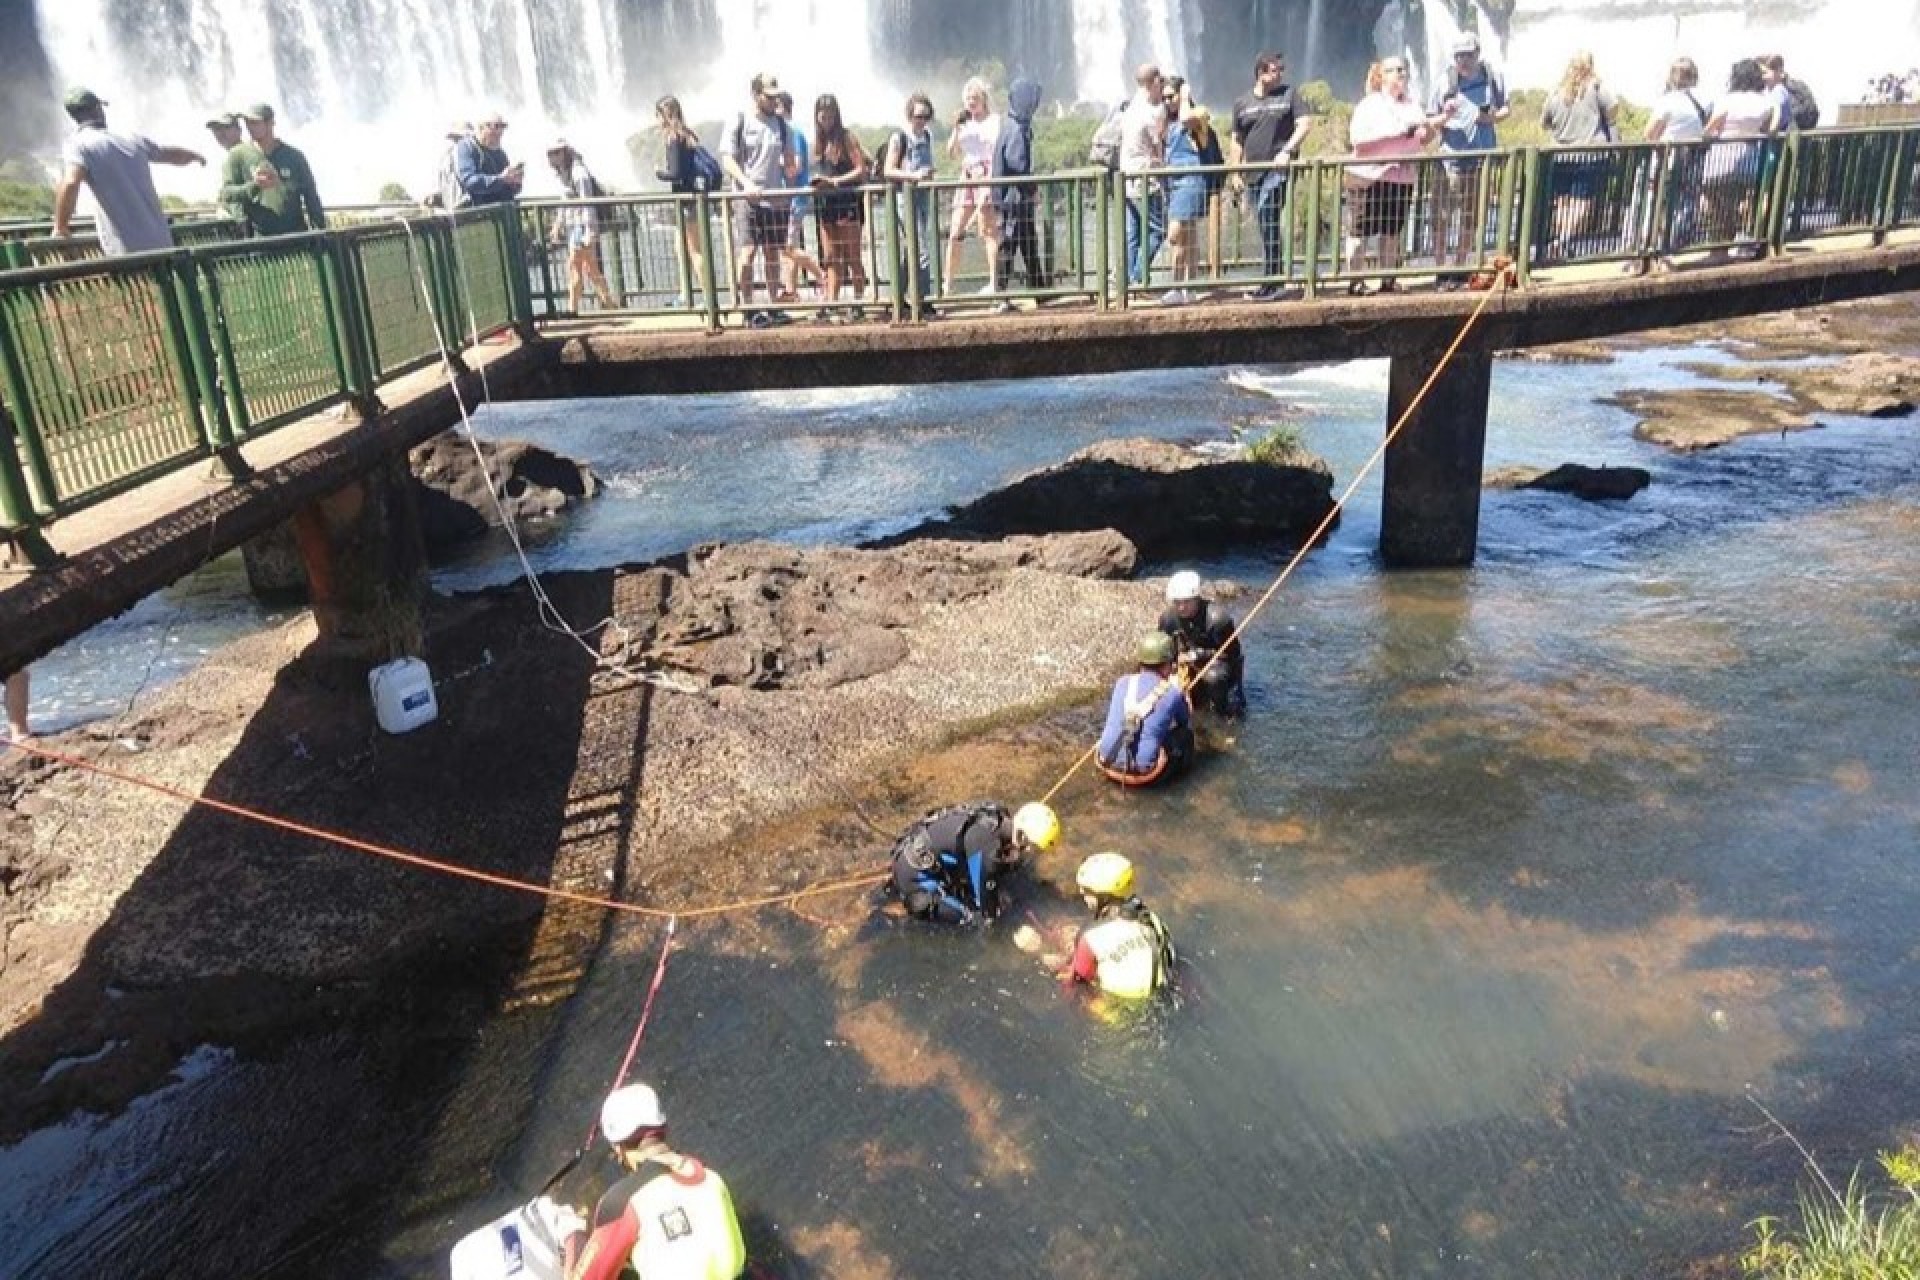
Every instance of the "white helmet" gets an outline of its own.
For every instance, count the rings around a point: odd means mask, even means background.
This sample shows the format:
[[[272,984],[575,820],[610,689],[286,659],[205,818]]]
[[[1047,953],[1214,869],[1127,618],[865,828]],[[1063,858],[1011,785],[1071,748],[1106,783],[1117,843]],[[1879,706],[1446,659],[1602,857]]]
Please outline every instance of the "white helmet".
[[[663,1128],[666,1122],[656,1092],[646,1084],[633,1084],[617,1089],[605,1099],[601,1112],[601,1126],[603,1134],[610,1143],[625,1143],[643,1130]]]
[[[1166,588],[1166,601],[1175,604],[1185,601],[1200,599],[1202,594],[1199,574],[1191,570],[1183,570],[1171,575]]]

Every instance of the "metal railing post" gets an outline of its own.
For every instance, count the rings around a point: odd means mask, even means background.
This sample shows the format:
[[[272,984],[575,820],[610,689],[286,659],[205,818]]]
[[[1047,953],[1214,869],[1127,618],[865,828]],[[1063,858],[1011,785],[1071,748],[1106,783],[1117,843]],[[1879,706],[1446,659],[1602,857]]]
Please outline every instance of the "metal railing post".
[[[376,377],[369,337],[370,319],[362,325],[362,307],[352,272],[346,268],[345,259],[350,247],[337,232],[317,247],[323,297],[330,319],[329,344],[350,403],[362,417],[372,417],[378,410],[375,394]]]
[[[4,295],[0,295],[0,376],[13,407],[13,445],[18,449],[17,462],[25,466],[18,478],[22,481],[20,511],[39,517],[52,514],[58,504],[58,489],[41,434],[37,407],[30,395],[30,387],[15,337],[12,308],[6,307]],[[0,449],[12,458],[14,449]]]
[[[526,263],[526,249],[521,222],[512,203],[506,203],[493,221],[501,252],[501,266],[506,275],[507,296],[512,323],[523,339],[531,340],[535,336],[530,281]]]
[[[1304,298],[1310,300],[1318,297],[1321,256],[1321,247],[1323,219],[1323,190],[1324,184],[1321,162],[1314,161],[1303,164],[1296,164],[1289,176],[1289,188],[1295,188],[1303,174],[1308,184],[1306,207],[1306,268],[1304,282]],[[1335,275],[1339,274],[1340,264],[1335,264]],[[1335,244],[1340,243],[1336,233]]]
[[[925,288],[920,267],[920,256],[923,250],[930,252],[930,248],[922,243],[918,184],[906,183],[901,185],[899,198],[895,204],[905,206],[905,219],[904,236],[907,258],[901,273],[908,276],[908,301],[911,320],[916,324],[922,322],[925,303]]]
[[[1094,177],[1097,228],[1096,255],[1096,268],[1098,275],[1098,309],[1104,313],[1112,308],[1111,266],[1111,190],[1113,175],[1109,170]]]
[[[1798,167],[1799,131],[1795,129],[1786,135],[1784,141],[1775,140],[1775,162],[1767,195],[1766,221],[1760,232],[1767,256],[1778,257],[1783,252],[1786,222],[1786,197]]]
[[[180,260],[179,269],[169,273],[174,306],[170,311],[169,320],[178,322],[177,342],[184,348],[186,366],[191,372],[195,401],[194,410],[209,449],[218,452],[234,449],[235,437],[217,374],[211,329],[198,282],[202,267],[197,258],[190,255]]]
[[[26,551],[31,562],[44,563],[43,558],[35,555],[35,543],[41,549],[46,548],[35,531],[38,519],[32,505],[25,478],[16,449],[17,427],[4,402],[0,402],[0,531]]]
[[[1116,197],[1111,201],[1111,212],[1115,217],[1115,223],[1107,229],[1119,251],[1118,269],[1113,272],[1116,307],[1123,311],[1129,309],[1130,301],[1132,264],[1126,250],[1125,219],[1130,197],[1125,176],[1116,170],[1113,176]]]
[[[717,275],[717,265],[715,261],[711,196],[705,190],[697,192],[695,208],[701,245],[701,287],[704,297],[704,306],[708,331],[717,334],[722,327]]]
[[[1526,288],[1531,282],[1541,185],[1544,180],[1544,168],[1539,147],[1527,147],[1523,152],[1520,202],[1517,210],[1503,210],[1503,217],[1518,217],[1518,241],[1515,254],[1517,283]]]

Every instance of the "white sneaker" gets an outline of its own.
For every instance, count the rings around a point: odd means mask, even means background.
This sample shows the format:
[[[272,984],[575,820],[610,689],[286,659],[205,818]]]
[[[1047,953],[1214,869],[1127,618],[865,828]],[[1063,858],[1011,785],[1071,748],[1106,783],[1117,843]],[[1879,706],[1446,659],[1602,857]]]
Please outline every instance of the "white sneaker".
[[[990,297],[995,295],[999,291],[993,283],[989,283],[978,290],[977,296],[984,297]]]
[[[1189,304],[1192,300],[1191,296],[1185,289],[1177,288],[1164,292],[1159,299],[1161,306],[1179,306]]]

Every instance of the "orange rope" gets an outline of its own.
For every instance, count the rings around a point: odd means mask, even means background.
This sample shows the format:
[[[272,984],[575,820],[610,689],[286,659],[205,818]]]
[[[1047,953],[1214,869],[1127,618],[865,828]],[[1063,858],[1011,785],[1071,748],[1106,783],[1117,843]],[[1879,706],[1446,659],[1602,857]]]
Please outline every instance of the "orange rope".
[[[639,916],[663,919],[708,917],[796,902],[804,898],[880,882],[890,873],[883,870],[816,883],[794,891],[699,907],[658,908],[541,885],[432,858],[180,789],[44,748],[34,743],[14,742],[16,750],[158,794],[191,807],[201,807],[267,827],[322,841],[342,848],[406,865],[521,893]]]
[[[1343,508],[1415,414],[1494,298],[1513,286],[1514,278],[1513,264],[1504,258],[1494,262],[1496,288],[1488,288],[1428,377],[1381,442],[1312,533],[1306,539],[1242,621],[1202,667],[1194,673],[1186,687],[1197,684],[1264,609],[1338,517]],[[1088,748],[1042,797],[1042,803],[1049,803],[1096,753],[1097,746]]]

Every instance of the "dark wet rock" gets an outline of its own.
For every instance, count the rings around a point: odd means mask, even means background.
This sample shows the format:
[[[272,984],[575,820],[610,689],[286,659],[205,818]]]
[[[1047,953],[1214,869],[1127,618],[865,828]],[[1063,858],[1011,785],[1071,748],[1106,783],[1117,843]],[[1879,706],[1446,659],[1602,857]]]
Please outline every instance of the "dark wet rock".
[[[1625,390],[1602,401],[1622,408],[1640,418],[1633,431],[1637,438],[1685,452],[1716,447],[1743,436],[1812,429],[1820,425],[1797,402],[1761,391],[1704,388],[1660,391]]]
[[[501,506],[518,525],[552,519],[574,504],[596,496],[601,484],[588,466],[522,441],[478,442],[485,468],[472,443],[457,431],[448,431],[411,450],[409,457],[429,560],[437,561],[501,524]],[[498,506],[489,494],[490,487],[500,500]]]
[[[1250,543],[1305,539],[1332,508],[1332,478],[1325,462],[1301,451],[1280,464],[1213,457],[1159,440],[1126,439],[1095,444],[1060,464],[1030,474],[978,500],[953,509],[945,519],[923,525],[876,545],[900,545],[929,537],[970,540],[1105,529],[1117,530],[1150,559],[1214,551]]]
[[[635,575],[622,621],[631,642],[651,665],[689,674],[702,684],[760,688],[831,688],[890,670],[909,655],[904,632],[931,610],[963,605],[998,589],[1012,572],[1026,568],[1108,581],[1129,576],[1137,558],[1133,546],[1111,529],[986,543],[928,540],[887,550],[808,548],[761,542],[701,547],[688,555],[681,566],[654,566]]]
[[[1516,466],[1500,468],[1488,473],[1484,481],[1487,488],[1530,489],[1567,493],[1588,501],[1617,501],[1629,499],[1651,483],[1651,474],[1644,469],[1629,467],[1591,467],[1580,464],[1569,463],[1550,469]]]

